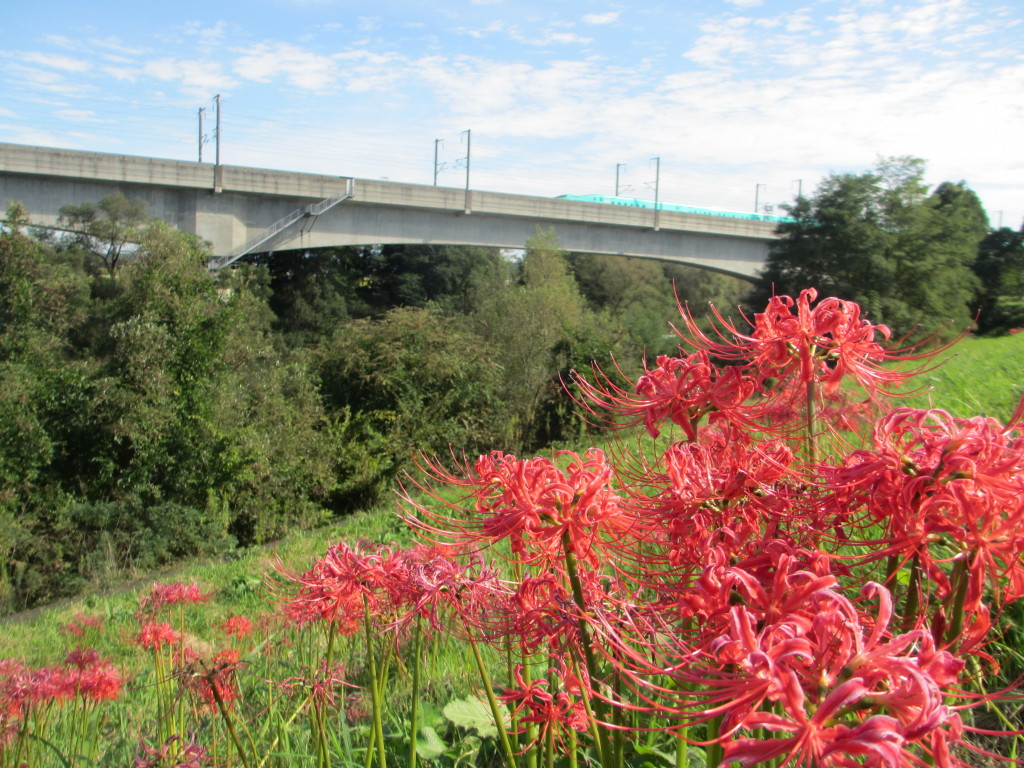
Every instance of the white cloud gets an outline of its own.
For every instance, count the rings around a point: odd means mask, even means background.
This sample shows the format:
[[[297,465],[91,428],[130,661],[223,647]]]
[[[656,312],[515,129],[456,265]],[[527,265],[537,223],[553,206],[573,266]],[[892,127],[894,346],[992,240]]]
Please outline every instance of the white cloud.
[[[512,26],[508,30],[509,36],[516,41],[533,46],[545,46],[552,43],[563,44],[570,44],[575,43],[586,44],[592,42],[592,38],[581,36],[571,32],[558,32],[548,29],[535,34],[528,34],[521,31],[519,27]]]
[[[197,22],[186,22],[184,30],[188,36],[196,38],[203,47],[210,47],[222,45],[228,34],[231,25],[224,21],[218,21],[214,25],[210,26]]]
[[[221,63],[205,60],[189,60],[169,58],[147,61],[142,67],[142,73],[159,80],[176,82],[188,94],[207,98],[209,94],[229,89],[235,85],[236,81],[224,73]]]
[[[74,122],[105,122],[98,118],[93,110],[73,109],[62,109],[54,112],[55,116],[63,120]]]
[[[233,62],[232,68],[242,78],[265,83],[280,79],[287,84],[304,90],[317,91],[327,90],[337,84],[340,74],[338,64],[334,59],[285,42],[258,44],[247,50]]]
[[[601,14],[595,13],[587,14],[582,17],[582,21],[587,24],[598,25],[611,24],[618,20],[620,13],[616,11],[610,11],[612,12],[600,13]]]
[[[19,57],[21,61],[67,72],[84,72],[90,68],[90,63],[81,59],[49,54],[40,52],[22,53]]]

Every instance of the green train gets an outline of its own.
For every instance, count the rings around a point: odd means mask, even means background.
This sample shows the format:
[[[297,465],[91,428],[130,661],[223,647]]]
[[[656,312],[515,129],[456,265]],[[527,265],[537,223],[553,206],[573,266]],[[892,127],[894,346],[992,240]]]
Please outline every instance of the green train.
[[[663,202],[659,201],[657,205],[659,210],[693,214],[724,217],[776,223],[789,222],[793,220],[788,217],[757,213],[749,213],[711,209]],[[603,195],[560,195],[559,199],[653,209],[655,205],[654,201],[632,198],[619,197]]]

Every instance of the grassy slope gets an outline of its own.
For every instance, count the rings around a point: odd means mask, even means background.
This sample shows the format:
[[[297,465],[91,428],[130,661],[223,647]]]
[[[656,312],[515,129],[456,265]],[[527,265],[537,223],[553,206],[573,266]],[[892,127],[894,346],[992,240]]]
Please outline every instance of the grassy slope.
[[[980,415],[991,416],[1005,422],[1014,411],[1024,392],[1024,334],[988,339],[967,338],[942,355],[943,365],[919,377],[916,381],[932,390],[910,400],[906,403],[918,407],[935,407],[944,408],[960,418]]]
[[[193,581],[208,591],[217,591],[217,599],[193,614],[197,634],[233,613],[252,615],[268,610],[266,579],[278,558],[292,571],[303,571],[331,545],[341,539],[409,542],[409,533],[390,507],[358,514],[331,528],[292,535],[270,548],[252,550],[227,562],[187,564],[171,572],[147,574],[135,582],[135,587],[103,595],[95,595],[13,620],[0,618],[0,658],[17,657],[35,665],[52,664],[75,642],[59,629],[77,613],[103,617],[108,630],[97,641],[97,649],[104,655],[115,658],[121,655],[118,648],[137,625],[132,617],[138,605],[137,595],[153,581]],[[1006,421],[1019,401],[1024,383],[1024,335],[992,339],[967,339],[945,354],[945,365],[923,375],[921,383],[930,389],[906,403],[920,407],[942,407],[963,418],[980,413]]]

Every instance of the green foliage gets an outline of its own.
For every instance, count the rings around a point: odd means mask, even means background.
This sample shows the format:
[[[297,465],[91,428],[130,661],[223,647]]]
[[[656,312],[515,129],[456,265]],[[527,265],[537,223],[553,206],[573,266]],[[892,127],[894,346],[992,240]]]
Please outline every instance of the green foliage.
[[[489,293],[507,282],[508,268],[496,249],[473,247],[404,245],[381,245],[362,252],[363,273],[360,278],[358,292],[370,314],[378,314],[394,307],[422,307],[434,302],[446,312],[469,313],[486,301]]]
[[[443,709],[443,715],[456,726],[469,730],[473,730],[483,738],[493,738],[497,736],[498,732],[495,719],[486,700],[482,698],[471,696],[455,699],[445,705]],[[507,728],[511,726],[511,721],[506,708],[502,707],[500,712]]]
[[[881,162],[874,172],[828,176],[811,198],[801,198],[786,209],[793,221],[778,225],[781,238],[773,247],[759,286],[747,304],[761,307],[771,293],[795,295],[808,286],[817,288],[820,296],[840,296],[858,303],[873,321],[888,324],[897,336],[953,335],[971,324],[977,281],[971,269],[988,224],[976,196],[962,184],[943,184],[929,197],[922,182],[924,163],[916,158],[896,158]]]
[[[273,312],[273,324],[288,347],[312,346],[329,337],[349,318],[349,305],[359,305],[355,295],[355,278],[359,257],[356,249],[325,249],[311,252],[293,251],[254,255],[242,268],[253,272],[249,279],[262,281],[265,275],[268,307]]]
[[[610,353],[613,334],[587,306],[568,267],[565,253],[559,247],[553,230],[543,231],[538,228],[537,234],[528,240],[517,282],[500,288],[473,316],[473,322],[503,372],[501,398],[512,408],[506,439],[496,444],[514,451],[529,449],[555,441],[571,439],[574,435],[573,407],[561,383],[570,369],[588,367],[592,360],[606,360]]]
[[[170,562],[186,554],[220,551],[235,539],[244,544],[276,538],[293,525],[319,525],[335,483],[335,433],[325,417],[313,375],[301,360],[281,360],[274,349],[265,286],[252,271],[214,278],[205,267],[208,254],[198,241],[159,222],[134,220],[135,208],[100,204],[95,221],[133,223],[115,250],[131,240],[131,256],[114,269],[90,271],[77,241],[40,242],[20,234],[14,209],[0,238],[0,469],[0,500],[0,550],[6,561],[0,597],[11,608],[71,593],[87,582],[118,572]],[[90,223],[85,209],[67,214]]]
[[[329,411],[335,414],[347,447],[340,470],[342,494],[350,500],[370,501],[407,464],[417,450],[436,455],[447,453],[451,445],[482,451],[496,438],[495,426],[504,423],[505,406],[499,396],[502,373],[482,339],[436,308],[391,310],[378,320],[363,319],[352,323],[319,351],[316,364],[321,383],[321,393]],[[352,448],[353,438],[361,447]]]
[[[75,235],[76,244],[100,259],[112,277],[131,244],[139,242],[141,228],[147,224],[145,201],[126,198],[122,193],[118,192],[102,198],[98,203],[88,202],[76,205],[72,204],[63,206],[60,210],[60,223]]]
[[[981,283],[979,298],[980,309],[978,321],[979,330],[984,333],[1005,332],[1010,329],[1024,327],[1024,230],[1016,232],[1008,228],[1001,228],[991,232],[982,240],[974,270]]]

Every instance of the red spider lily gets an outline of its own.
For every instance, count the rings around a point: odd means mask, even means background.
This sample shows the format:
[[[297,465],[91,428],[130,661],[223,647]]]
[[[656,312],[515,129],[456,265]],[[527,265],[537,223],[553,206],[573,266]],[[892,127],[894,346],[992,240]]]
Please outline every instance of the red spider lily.
[[[180,636],[174,629],[170,623],[164,622],[146,622],[141,628],[135,639],[136,644],[147,650],[156,650],[165,645],[174,645],[179,642]]]
[[[333,664],[329,666],[324,659],[318,668],[305,668],[302,675],[286,679],[279,684],[281,688],[290,693],[297,691],[310,696],[315,703],[322,707],[327,706],[333,706],[337,703],[339,694],[344,686],[350,685],[347,681],[344,667],[340,664]]]
[[[251,620],[244,616],[236,615],[228,618],[220,625],[220,629],[225,635],[235,637],[239,639],[244,639],[252,632],[253,626]]]
[[[680,586],[649,613],[646,626],[633,622],[639,630],[626,637],[597,611],[594,616],[603,639],[617,650],[606,657],[617,664],[644,705],[686,724],[721,718],[718,738],[726,747],[726,758],[746,765],[787,755],[785,763],[848,765],[847,757],[880,751],[893,756],[906,744],[927,752],[947,737],[935,734],[952,728],[955,716],[943,701],[964,663],[935,646],[929,633],[921,629],[893,637],[889,630],[893,604],[887,589],[875,583],[863,588],[861,601],[878,600],[877,614],[871,617],[863,606],[843,596],[828,559],[778,541],[766,543],[762,554],[733,565],[720,549],[715,563],[690,587]],[[758,729],[793,733],[792,737],[755,740],[738,735]],[[677,682],[668,689],[655,680],[666,677]],[[669,611],[668,597],[672,595],[679,613]],[[898,739],[885,734],[894,729]],[[879,715],[890,720],[870,720]]]
[[[451,615],[461,618],[457,624],[448,628],[458,634],[467,626],[483,627],[489,624],[493,616],[502,612],[502,606],[508,597],[508,590],[499,582],[497,570],[484,565],[479,557],[471,557],[467,563],[462,564],[434,548],[419,547],[409,553],[408,580],[402,593],[402,604],[406,612],[398,621],[401,626],[416,618],[424,618],[432,629],[437,630],[446,625],[445,618]]]
[[[98,617],[93,617],[87,616],[81,613],[77,613],[70,621],[60,627],[62,632],[78,637],[82,637],[87,631],[92,630],[101,631],[103,626],[103,620]]]
[[[465,466],[463,478],[448,472],[435,461],[426,462],[425,471],[440,483],[467,489],[472,505],[462,506],[444,501],[434,490],[414,480],[416,486],[446,507],[448,514],[435,512],[406,494],[404,502],[420,514],[407,516],[409,524],[444,543],[477,547],[500,540],[509,540],[514,560],[544,567],[563,562],[566,542],[576,557],[595,562],[606,544],[606,537],[616,538],[629,530],[633,520],[620,505],[620,495],[612,488],[612,470],[601,450],[591,448],[584,459],[569,451],[557,451],[555,459],[567,457],[571,459],[563,471],[553,460],[542,458],[523,460],[498,452],[481,456],[473,467]]]
[[[987,612],[982,604],[986,585],[1000,604],[1024,596],[1024,563],[1019,556],[1024,549],[1024,440],[991,418],[957,419],[943,411],[898,408],[879,421],[874,432],[873,449],[851,452],[842,467],[826,470],[826,479],[833,488],[836,503],[845,515],[864,508],[870,520],[885,525],[885,539],[869,557],[899,557],[905,561],[914,558],[933,583],[936,599],[947,602],[947,613],[955,588],[943,564],[952,561],[966,574],[961,607],[967,612],[969,630],[960,647],[974,645],[988,628]]]
[[[236,679],[236,672],[241,665],[239,651],[232,649],[226,649],[217,653],[209,660],[196,659],[192,665],[194,669],[193,673],[187,676],[188,687],[212,708],[221,705],[230,708],[239,696]]]
[[[701,331],[688,308],[680,307],[685,332],[678,331],[686,343],[719,359],[751,366],[761,377],[772,376],[782,379],[794,374],[801,382],[817,381],[834,390],[848,376],[870,394],[890,394],[909,378],[919,373],[922,369],[900,370],[884,363],[895,361],[903,362],[929,359],[940,351],[918,352],[919,347],[887,349],[882,345],[892,337],[888,326],[871,323],[861,317],[861,309],[857,303],[829,297],[811,306],[817,298],[817,290],[810,288],[802,291],[796,300],[788,296],[773,296],[764,311],[755,315],[749,331],[743,333],[712,306],[718,340],[712,339]]]
[[[66,673],[69,683],[77,696],[94,701],[111,700],[117,697],[123,684],[123,680],[115,667],[109,662],[102,659],[94,649],[77,649],[67,655],[64,662],[69,668]]]
[[[543,741],[549,732],[553,731],[558,741],[562,741],[562,734],[567,728],[581,733],[591,726],[583,701],[566,690],[558,690],[557,679],[537,678],[527,684],[523,676],[524,666],[517,665],[513,673],[516,687],[508,689],[498,696],[500,701],[513,706],[513,715],[524,728],[529,725],[540,726],[535,741]]]
[[[579,641],[579,629],[578,610],[569,591],[562,583],[562,579],[548,575],[540,577],[524,577],[518,585],[512,598],[508,618],[509,626],[507,632],[517,643],[525,656],[530,657],[543,647],[548,655],[562,655],[570,648],[577,648]]]
[[[749,445],[741,441],[685,443],[674,443],[663,454],[664,474],[653,474],[637,487],[647,492],[634,492],[631,505],[637,517],[636,537],[646,541],[658,543],[665,548],[668,563],[675,567],[703,565],[707,552],[720,545],[736,556],[749,555],[748,546],[757,549],[760,542],[780,535],[780,531],[796,525],[798,516],[792,495],[807,496],[806,490],[797,491],[788,480],[793,454],[782,442],[773,440]],[[644,558],[649,564],[660,558],[645,551]],[[654,496],[647,488],[661,489]]]
[[[304,574],[292,574],[279,567],[278,571],[288,580],[298,585],[298,592],[286,598],[283,609],[286,616],[293,621],[301,623],[319,620],[333,625],[340,634],[351,634],[359,629],[367,609],[376,614],[387,610],[392,611],[402,602],[408,579],[408,559],[399,551],[390,547],[381,547],[376,552],[366,551],[340,543],[329,548],[325,556]]]
[[[620,429],[641,423],[653,438],[660,434],[659,426],[666,418],[682,428],[688,440],[697,440],[697,426],[703,417],[728,420],[751,427],[755,423],[742,407],[760,387],[756,380],[739,367],[720,368],[713,365],[705,352],[699,351],[684,357],[658,356],[654,370],[646,367],[644,374],[628,389],[620,386],[595,365],[593,370],[597,384],[591,384],[580,374],[573,372],[572,378],[587,402],[578,401],[593,415],[595,406],[616,416],[610,423]]]
[[[879,406],[877,399],[865,399],[855,398],[852,391],[842,388],[831,389],[823,387],[814,390],[815,408],[819,423],[829,425],[832,431],[844,431],[858,434],[863,432],[866,425],[871,425],[878,414]],[[777,383],[759,404],[757,417],[775,433],[784,433],[806,418],[808,393],[806,384],[795,377],[790,377]]]
[[[156,582],[151,585],[149,593],[140,596],[140,608],[144,611],[155,613],[162,607],[179,603],[197,604],[207,602],[212,598],[213,593],[203,594],[195,583],[187,584],[179,582],[167,584]]]
[[[857,763],[850,757],[866,757],[866,765],[896,768],[906,765],[901,754],[905,740],[895,719],[884,715],[876,715],[852,726],[832,720],[844,708],[855,704],[866,695],[866,688],[860,680],[851,680],[837,687],[808,718],[802,706],[787,707],[799,713],[795,718],[761,712],[749,720],[749,727],[794,734],[786,738],[764,739],[740,738],[724,744],[723,762],[737,763],[743,768],[786,756],[778,766],[846,767]],[[791,692],[793,703],[803,704],[803,694],[799,686],[793,686]]]
[[[107,662],[98,662],[90,667],[80,671],[76,684],[79,695],[84,698],[96,701],[116,699],[119,694],[124,681],[115,667]]]

